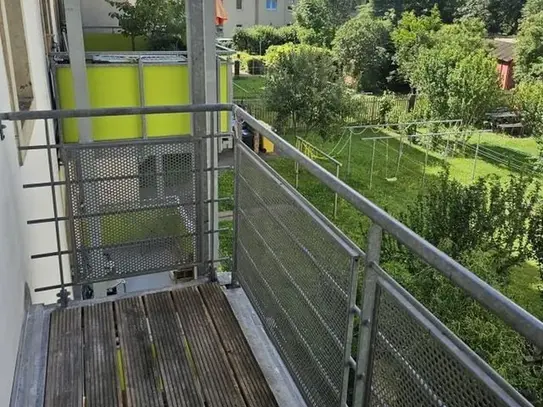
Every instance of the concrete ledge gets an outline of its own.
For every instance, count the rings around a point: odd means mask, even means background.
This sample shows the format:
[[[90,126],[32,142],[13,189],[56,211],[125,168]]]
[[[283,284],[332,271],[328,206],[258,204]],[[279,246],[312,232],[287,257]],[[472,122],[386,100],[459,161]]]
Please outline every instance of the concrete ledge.
[[[282,359],[266,333],[258,315],[254,309],[242,288],[232,289],[223,289],[225,294],[258,363],[280,407],[307,407],[307,406]]]

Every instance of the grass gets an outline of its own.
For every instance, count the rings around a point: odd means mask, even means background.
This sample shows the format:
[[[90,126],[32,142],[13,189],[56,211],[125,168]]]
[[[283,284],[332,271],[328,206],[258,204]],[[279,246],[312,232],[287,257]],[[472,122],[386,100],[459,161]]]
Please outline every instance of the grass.
[[[540,277],[539,270],[535,262],[529,261],[520,266],[513,268],[511,274],[511,280],[508,287],[507,295],[523,308],[527,310],[540,319],[543,320],[543,300],[542,296],[543,288],[543,283]]]
[[[373,141],[353,136],[352,147],[351,174],[347,176],[348,145],[345,145],[346,139],[338,135],[327,141],[318,136],[309,134],[307,139],[326,152],[344,150],[334,157],[343,163],[340,172],[340,178],[394,216],[399,217],[408,205],[414,201],[422,190],[424,184],[434,179],[447,162],[450,166],[451,175],[463,183],[471,183],[474,161],[474,151],[467,148],[464,156],[452,158],[445,157],[440,153],[429,151],[426,171],[424,167],[426,150],[422,147],[404,143],[399,168],[397,163],[401,142],[397,139],[389,139],[387,160],[387,142],[375,141],[375,153],[373,153]],[[360,247],[365,247],[365,238],[370,221],[348,203],[340,199],[338,215],[337,219],[333,219],[333,208],[334,194],[317,179],[302,169],[299,176],[299,191],[353,240]],[[508,295],[527,310],[539,318],[543,320],[543,300],[540,293],[543,289],[537,266],[531,261],[513,269]],[[482,134],[481,145],[490,148],[498,148],[525,156],[527,160],[538,151],[534,139],[519,139],[497,134]],[[475,166],[475,177],[495,174],[505,179],[511,174],[516,172],[497,162],[493,162],[489,157],[479,157]],[[291,185],[295,183],[294,163],[289,159],[277,157],[268,161]],[[233,194],[233,182],[230,174],[226,173],[220,179],[220,196],[227,196]],[[335,172],[335,166],[325,161],[317,159],[318,162],[331,172]],[[365,138],[383,136],[382,131],[365,132]],[[284,137],[293,145],[295,136],[291,133]],[[370,189],[370,170],[373,156],[374,166]],[[476,140],[473,136],[468,144],[475,144]]]
[[[250,76],[245,75],[234,79],[234,100],[251,99],[258,99],[262,97],[264,92],[265,82],[265,76],[258,76],[254,75]]]
[[[408,205],[414,201],[422,190],[424,185],[436,177],[446,163],[450,165],[450,174],[462,183],[471,183],[475,159],[475,151],[467,146],[465,155],[453,158],[449,158],[437,152],[429,151],[426,171],[424,165],[426,152],[424,147],[404,143],[399,168],[397,163],[401,142],[397,139],[389,139],[387,160],[387,142],[376,140],[374,153],[373,141],[366,138],[384,136],[382,132],[376,131],[363,134],[366,139],[354,136],[352,143],[351,174],[347,175],[348,144],[335,158],[343,163],[340,174],[340,178],[394,216],[399,217]],[[534,263],[528,262],[512,270],[511,281],[507,294],[530,312],[543,320],[543,300],[540,293],[543,288],[538,269]],[[340,200],[338,218],[333,221],[342,230],[360,247],[364,247],[369,220],[348,203]],[[300,184],[299,191],[329,218],[333,220],[333,193],[305,170],[300,172]],[[511,151],[514,157],[524,157],[528,163],[532,155],[537,153],[537,147],[533,139],[517,139],[497,134],[482,134],[480,143],[486,147]],[[479,155],[475,167],[475,178],[495,174],[504,179],[518,171]],[[342,140],[340,135],[326,141],[316,135],[309,135],[308,139],[325,152],[341,150],[346,138]],[[295,175],[292,161],[279,157],[269,162],[289,183],[294,184]],[[334,168],[330,163],[317,159],[319,163],[332,172]],[[293,143],[294,135],[288,134],[285,138]],[[373,176],[369,177],[373,157]],[[477,140],[472,137],[468,144],[475,144]]]

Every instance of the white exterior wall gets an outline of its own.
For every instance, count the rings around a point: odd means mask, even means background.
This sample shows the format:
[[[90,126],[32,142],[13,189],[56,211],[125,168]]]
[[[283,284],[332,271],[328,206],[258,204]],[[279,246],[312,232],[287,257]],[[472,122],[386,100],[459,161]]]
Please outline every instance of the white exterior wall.
[[[228,19],[223,26],[223,37],[230,37],[233,35],[237,25],[241,24],[243,28],[250,27],[254,25],[271,25],[277,27],[283,26],[292,23],[293,19],[293,12],[287,8],[294,4],[294,0],[277,0],[277,10],[266,10],[266,0],[242,0],[242,10],[236,10],[236,0],[222,0],[228,15]],[[258,5],[258,12],[255,10]]]
[[[34,96],[34,110],[51,110],[51,101],[46,54],[42,37],[41,14],[38,0],[21,0],[23,4],[23,9],[29,59]],[[54,222],[35,225],[26,225],[26,221],[30,219],[47,218],[53,217],[53,210],[51,188],[41,188],[23,189],[19,186],[22,196],[23,221],[28,250],[27,257],[33,254],[57,251]],[[33,303],[52,303],[57,301],[58,290],[37,293],[33,292],[36,287],[60,284],[58,257],[51,257],[36,260],[28,260],[28,268],[27,281],[30,288]],[[49,182],[48,156],[46,150],[33,150],[27,152],[23,165],[20,169],[22,183]],[[30,145],[46,145],[45,126],[43,120],[34,124]],[[62,191],[57,187],[57,203],[59,210],[59,216],[64,216],[64,209],[62,201]],[[65,281],[70,281],[69,261],[68,256],[64,256],[64,269]],[[65,224],[61,222],[61,244],[63,249],[67,249]],[[54,143],[54,132],[50,121],[50,140]],[[54,176],[58,181],[58,166],[53,164]],[[52,149],[53,163],[57,163],[56,152]]]
[[[259,10],[259,19],[258,24],[263,25],[271,25],[277,27],[284,26],[292,22],[292,18],[293,14],[292,11],[288,10],[288,6],[290,6],[293,4],[292,0],[277,0],[277,10],[266,10],[266,0],[258,0]]]
[[[24,313],[24,283],[28,266],[27,246],[24,238],[25,232],[23,217],[21,190],[21,172],[18,164],[16,142],[12,136],[13,128],[10,123],[4,123],[7,127],[4,131],[7,139],[0,141],[0,279],[0,330],[1,334],[0,359],[0,406],[9,406],[12,383]],[[4,61],[4,51],[0,42],[0,100],[0,110],[7,111],[11,109],[10,104],[7,78]]]
[[[117,10],[104,0],[81,0],[81,9],[83,28],[89,28],[89,31],[98,29],[99,28],[118,27],[118,20],[110,17],[108,14]],[[134,4],[136,0],[127,0]]]

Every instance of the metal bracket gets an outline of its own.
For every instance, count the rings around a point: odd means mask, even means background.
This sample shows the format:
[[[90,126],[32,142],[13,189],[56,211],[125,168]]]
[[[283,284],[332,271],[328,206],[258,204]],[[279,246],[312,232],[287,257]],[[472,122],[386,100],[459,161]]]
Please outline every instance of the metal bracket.
[[[65,308],[68,304],[69,299],[69,295],[70,293],[64,288],[59,291],[56,296],[60,299],[57,300],[58,305],[59,303],[61,307]]]

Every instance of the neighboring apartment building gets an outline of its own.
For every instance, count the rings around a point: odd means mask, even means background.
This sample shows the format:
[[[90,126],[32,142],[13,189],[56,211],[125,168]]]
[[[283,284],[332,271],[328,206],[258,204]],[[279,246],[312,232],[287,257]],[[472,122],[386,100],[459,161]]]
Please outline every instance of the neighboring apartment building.
[[[222,0],[223,4],[228,16],[227,20],[222,27],[222,33],[219,28],[220,35],[224,37],[231,37],[236,28],[248,27],[256,25],[269,25],[278,27],[291,24],[293,20],[293,14],[292,10],[296,0]],[[118,20],[112,19],[108,14],[116,10],[104,0],[81,0],[81,9],[83,25],[86,32],[111,32],[111,30],[118,26]],[[137,0],[128,0],[134,2]]]
[[[118,27],[118,20],[110,17],[109,13],[116,11],[114,7],[109,4],[106,0],[81,0],[81,11],[83,27],[88,31],[95,31],[99,32],[105,30],[110,30],[115,27]],[[135,3],[135,0],[127,0],[132,3]]]
[[[45,188],[23,189],[22,184],[47,181],[48,175],[47,152],[43,150],[32,150],[19,154],[18,146],[44,145],[45,141],[44,123],[28,121],[13,127],[13,122],[5,122],[0,139],[0,257],[0,329],[2,340],[0,352],[0,406],[9,406],[13,372],[15,366],[25,306],[31,300],[35,302],[56,302],[55,292],[35,293],[34,288],[52,280],[52,273],[58,275],[58,263],[56,258],[51,257],[35,260],[29,259],[32,253],[56,251],[53,223],[28,226],[26,220],[53,216],[50,191]],[[51,97],[46,54],[57,42],[56,2],[52,0],[0,0],[0,112],[31,109],[42,110],[51,109]],[[58,170],[54,169],[54,175],[58,180]]]
[[[224,23],[222,36],[231,38],[236,28],[243,28],[255,25],[269,25],[278,27],[291,24],[293,20],[293,14],[292,10],[295,0],[223,0],[224,6],[228,15],[228,20]]]

